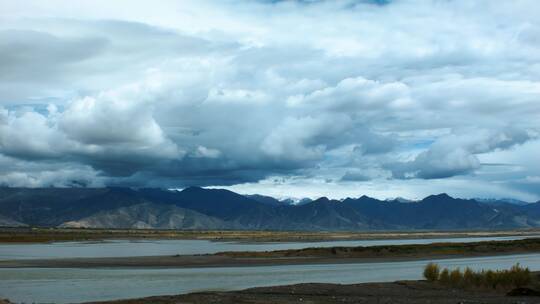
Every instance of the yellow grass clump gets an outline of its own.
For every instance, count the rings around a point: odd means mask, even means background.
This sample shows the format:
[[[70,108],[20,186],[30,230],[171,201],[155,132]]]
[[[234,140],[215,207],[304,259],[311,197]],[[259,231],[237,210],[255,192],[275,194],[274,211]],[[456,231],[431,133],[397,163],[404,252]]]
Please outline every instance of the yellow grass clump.
[[[529,268],[525,267],[521,267],[519,263],[516,264],[509,269],[503,270],[486,270],[474,271],[468,267],[462,272],[459,268],[450,270],[447,268],[441,269],[436,263],[428,263],[424,270],[424,277],[429,281],[438,283],[454,287],[462,287],[466,288],[477,287],[491,288],[495,289],[500,288],[515,288],[527,286],[532,282],[532,277]]]

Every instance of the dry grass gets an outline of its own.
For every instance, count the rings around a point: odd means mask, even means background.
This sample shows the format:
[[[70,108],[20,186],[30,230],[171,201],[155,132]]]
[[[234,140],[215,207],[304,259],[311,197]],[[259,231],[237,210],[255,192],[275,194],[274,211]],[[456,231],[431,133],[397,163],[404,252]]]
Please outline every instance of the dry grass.
[[[423,275],[429,281],[437,281],[439,278],[440,273],[440,269],[438,265],[434,263],[430,263],[426,265]]]
[[[439,265],[430,262],[425,268],[424,273],[424,277],[429,281],[436,282],[453,287],[468,288],[510,289],[528,286],[534,283],[533,277],[529,269],[525,267],[521,267],[518,263],[513,266],[509,269],[503,270],[486,270],[474,271],[468,267],[462,272],[459,268],[451,269],[445,268],[439,272]]]

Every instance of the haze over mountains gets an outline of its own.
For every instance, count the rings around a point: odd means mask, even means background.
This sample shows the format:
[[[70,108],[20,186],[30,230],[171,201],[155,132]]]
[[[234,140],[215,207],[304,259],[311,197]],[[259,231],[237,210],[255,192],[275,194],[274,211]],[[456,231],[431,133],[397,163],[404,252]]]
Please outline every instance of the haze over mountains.
[[[419,201],[410,201],[399,198],[392,200],[380,200],[365,196],[337,201],[323,197],[313,201],[302,200],[292,205],[290,200],[282,200],[260,195],[242,195],[226,190],[191,187],[180,191],[146,188],[139,189],[117,188],[0,188],[0,226],[26,226],[113,228],[176,229],[261,229],[284,230],[373,230],[396,229],[483,229],[540,227],[540,202],[528,204],[504,200],[456,199],[445,194],[431,195]]]

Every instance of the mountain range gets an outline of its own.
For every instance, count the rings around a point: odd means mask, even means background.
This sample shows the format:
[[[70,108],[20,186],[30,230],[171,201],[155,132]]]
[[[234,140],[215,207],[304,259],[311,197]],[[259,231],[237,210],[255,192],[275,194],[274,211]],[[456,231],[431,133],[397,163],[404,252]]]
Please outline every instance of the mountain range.
[[[468,229],[498,229],[540,227],[540,202],[526,204],[502,200],[466,199],[453,198],[446,194],[432,195],[418,201],[410,201],[399,198],[391,200],[380,200],[366,196],[341,200],[332,200],[325,197],[314,200],[305,199],[299,201],[281,200],[261,195],[242,195],[227,190],[190,187],[180,191],[150,188],[0,188],[0,226],[80,227],[93,228],[187,229],[313,230],[376,230],[443,229],[447,230]]]

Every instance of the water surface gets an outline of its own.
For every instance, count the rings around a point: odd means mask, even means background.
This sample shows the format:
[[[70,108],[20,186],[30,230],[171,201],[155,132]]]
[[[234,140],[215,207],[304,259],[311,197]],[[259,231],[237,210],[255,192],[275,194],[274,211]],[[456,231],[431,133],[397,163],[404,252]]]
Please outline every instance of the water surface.
[[[176,269],[49,269],[45,268],[15,269],[0,269],[0,297],[8,298],[15,302],[38,303],[66,303],[117,299],[169,294],[177,294],[205,290],[229,290],[260,286],[280,285],[307,282],[348,283],[393,281],[407,279],[420,279],[423,269],[427,261],[409,261],[401,262],[367,263],[323,265],[305,265],[250,267],[198,268]],[[517,262],[534,270],[540,270],[540,253],[523,255],[435,260],[444,267],[471,267],[475,269],[487,268],[494,269],[508,268]]]
[[[205,254],[223,251],[263,251],[289,249],[298,249],[310,247],[358,246],[396,245],[405,244],[427,244],[437,242],[470,242],[494,240],[515,240],[533,236],[512,236],[510,237],[475,237],[420,239],[401,239],[367,240],[330,241],[316,242],[287,242],[265,243],[214,242],[206,240],[110,240],[95,242],[63,242],[49,243],[15,244],[5,243],[0,245],[0,260],[21,259],[73,258],[78,257],[118,257],[151,256],[185,254]]]
[[[419,279],[426,261],[412,261],[408,262],[374,263],[248,267],[160,269],[139,268],[107,269],[59,269],[51,268],[0,269],[0,298],[5,297],[17,302],[36,303],[66,303],[184,293],[203,290],[229,290],[260,286],[280,285],[307,282],[350,283],[361,282],[390,281],[405,279]],[[67,242],[24,244],[0,244],[0,260],[17,259],[92,257],[120,257],[215,253],[221,251],[259,251],[313,247],[395,245],[404,244],[425,244],[437,242],[469,242],[495,240],[511,240],[527,238],[526,236],[514,237],[478,237],[456,238],[366,240],[309,242],[257,243],[215,242],[204,240],[111,240],[96,242]],[[517,261],[536,270],[540,270],[540,254],[529,255],[456,259],[440,261],[444,266],[470,266],[474,268],[508,268]]]

